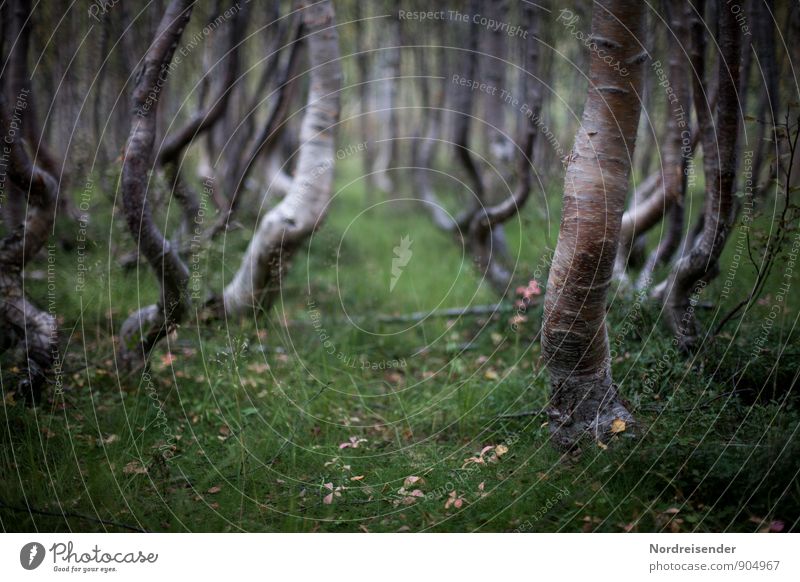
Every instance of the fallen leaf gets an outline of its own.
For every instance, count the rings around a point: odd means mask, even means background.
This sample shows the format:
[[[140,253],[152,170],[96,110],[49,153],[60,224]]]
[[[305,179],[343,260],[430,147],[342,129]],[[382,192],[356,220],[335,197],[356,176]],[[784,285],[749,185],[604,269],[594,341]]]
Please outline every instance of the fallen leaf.
[[[147,468],[143,467],[139,461],[136,460],[128,462],[123,469],[123,474],[145,474],[148,472]]]
[[[208,494],[215,494],[220,492],[221,490],[221,486],[214,486],[210,488],[207,491]]]
[[[339,449],[352,448],[354,449],[359,447],[360,444],[368,442],[367,439],[359,438],[355,436],[350,436],[348,442],[344,442],[339,444]]]
[[[99,440],[103,443],[102,444],[108,445],[112,444],[117,441],[119,437],[115,434],[112,434],[107,437],[101,439]]]
[[[417,484],[421,485],[425,483],[424,479],[418,476],[412,476],[407,477],[404,481],[404,487],[406,488],[411,486]]]
[[[610,430],[612,434],[617,434],[626,431],[626,424],[624,420],[617,418],[612,421]]]

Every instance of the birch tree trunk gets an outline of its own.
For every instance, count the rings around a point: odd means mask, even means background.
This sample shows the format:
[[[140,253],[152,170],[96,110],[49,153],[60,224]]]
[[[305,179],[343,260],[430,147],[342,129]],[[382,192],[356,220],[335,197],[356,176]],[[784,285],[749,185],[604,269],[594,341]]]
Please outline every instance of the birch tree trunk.
[[[697,13],[692,24],[692,63],[696,72],[694,98],[702,144],[706,190],[702,230],[690,249],[675,265],[667,281],[664,299],[666,321],[677,337],[680,347],[685,351],[693,348],[699,332],[692,304],[692,295],[700,291],[704,283],[715,276],[718,271],[718,260],[729,234],[734,212],[733,191],[736,173],[737,141],[739,126],[739,107],[737,91],[739,85],[741,32],[733,12],[720,0],[719,19],[718,93],[715,120],[711,116],[703,82],[704,60],[704,26],[701,20],[703,0],[694,0]]]
[[[640,217],[630,219],[631,229],[629,236],[635,237],[639,226],[649,222],[647,214],[655,213],[666,214],[666,231],[642,268],[636,286],[640,289],[651,286],[653,273],[658,266],[668,263],[680,245],[685,222],[684,201],[687,182],[688,162],[693,152],[690,122],[691,114],[689,81],[685,51],[688,40],[686,24],[688,4],[687,0],[680,0],[672,3],[665,1],[664,5],[669,24],[669,43],[668,86],[671,90],[667,99],[667,132],[664,153],[662,184],[656,193],[661,197],[660,206],[655,209],[648,201],[644,202]],[[623,215],[623,232],[625,232],[626,219]]]
[[[293,253],[320,224],[326,213],[331,196],[335,156],[334,135],[340,112],[339,98],[342,76],[334,11],[330,0],[303,7],[303,18],[308,37],[310,68],[310,86],[307,105],[300,131],[300,148],[294,177],[288,195],[262,218],[234,278],[224,289],[222,301],[226,315],[240,315],[250,311],[269,307],[275,294],[280,288],[281,278]]]
[[[396,110],[398,78],[400,74],[400,23],[397,17],[393,16],[389,20],[387,27],[388,38],[386,42],[389,46],[381,49],[378,53],[376,61],[377,73],[378,78],[371,83],[375,88],[376,111],[379,121],[377,129],[379,136],[376,146],[377,152],[370,177],[373,185],[385,193],[391,193],[394,188],[393,180],[389,176],[389,170],[395,158],[397,150],[396,140],[398,123]]]
[[[546,291],[542,340],[542,350],[550,374],[551,399],[548,411],[553,442],[559,447],[571,448],[586,434],[599,441],[607,440],[616,431],[633,420],[620,397],[611,377],[609,344],[605,320],[607,291],[612,277],[641,107],[640,101],[644,62],[648,56],[640,41],[644,38],[646,5],[638,0],[598,0],[594,3],[588,96],[566,174],[560,232]]]
[[[624,213],[621,224],[620,245],[617,258],[617,269],[623,269],[635,240],[658,224],[669,213],[670,219],[666,235],[654,256],[656,261],[645,268],[652,270],[657,264],[668,260],[679,244],[683,225],[682,204],[686,181],[685,173],[687,158],[682,149],[685,142],[687,149],[691,140],[689,84],[687,63],[684,50],[688,40],[685,22],[687,15],[684,9],[686,2],[673,0],[671,4],[665,3],[667,14],[669,42],[666,85],[659,83],[659,91],[663,85],[666,96],[667,116],[662,171],[656,174],[660,180],[652,194],[635,202],[634,207]],[[671,208],[676,205],[681,205],[679,211],[672,213]]]
[[[189,272],[176,250],[159,230],[152,218],[152,212],[146,197],[154,162],[154,147],[158,106],[174,51],[188,22],[194,4],[193,0],[172,0],[165,12],[155,36],[144,58],[133,93],[133,107],[130,136],[127,144],[122,171],[121,184],[124,210],[129,230],[136,241],[140,254],[147,259],[156,275],[160,286],[159,303],[141,308],[127,319],[120,328],[122,365],[135,367],[145,362],[156,343],[183,321],[188,310],[189,302],[188,286]]]
[[[26,211],[23,219],[17,224],[6,223],[7,233],[0,241],[0,326],[3,330],[0,342],[0,354],[17,342],[22,345],[26,360],[21,384],[17,389],[26,398],[38,403],[49,372],[57,356],[57,323],[53,314],[41,310],[28,300],[24,293],[23,272],[28,261],[39,252],[52,232],[58,188],[58,180],[44,168],[35,164],[24,149],[20,130],[11,130],[12,119],[19,129],[28,121],[23,114],[31,97],[18,96],[13,108],[6,102],[5,94],[0,90],[0,125],[8,158],[8,178],[14,188],[7,188],[10,196],[20,198],[20,204]]]
[[[516,147],[517,153],[517,185],[511,195],[490,206],[481,205],[469,223],[468,244],[474,261],[480,273],[500,296],[507,296],[513,289],[513,272],[506,268],[498,255],[509,254],[504,247],[498,248],[497,230],[501,231],[500,240],[506,240],[502,230],[502,224],[517,214],[527,201],[530,194],[532,158],[535,138],[542,108],[541,70],[539,52],[539,18],[531,4],[523,4],[522,17],[525,29],[533,36],[526,46],[522,87],[525,98],[525,123],[521,125]],[[502,122],[504,104],[496,103],[495,107],[501,111],[494,120],[498,123]],[[502,64],[496,63],[495,67],[500,68]],[[506,16],[502,11],[498,16]],[[505,139],[501,131],[497,133]]]
[[[251,4],[243,4],[234,14],[227,31],[226,53],[204,76],[198,108],[187,123],[166,137],[158,153],[157,162],[163,169],[172,194],[183,210],[183,221],[176,242],[180,243],[184,236],[191,236],[201,209],[201,202],[193,188],[184,180],[182,168],[186,150],[198,137],[212,129],[223,117],[227,109],[232,94],[239,79],[240,61],[239,50],[242,43]],[[203,95],[202,87],[207,90],[212,78],[221,73],[222,78],[217,94],[207,98]]]
[[[514,143],[503,133],[506,126],[504,122],[506,108],[497,95],[482,95],[485,109],[484,121],[488,138],[488,149],[492,159],[502,164],[510,162],[513,158],[514,152]],[[507,55],[508,37],[498,26],[495,30],[489,30],[484,43],[486,52],[489,56],[484,56],[482,63],[485,67],[485,77],[489,86],[497,88],[497,91],[507,89],[505,72]],[[509,22],[507,0],[495,0],[487,6],[487,16],[497,22]],[[495,175],[489,178],[496,183],[500,181]],[[535,40],[527,44],[536,44]]]

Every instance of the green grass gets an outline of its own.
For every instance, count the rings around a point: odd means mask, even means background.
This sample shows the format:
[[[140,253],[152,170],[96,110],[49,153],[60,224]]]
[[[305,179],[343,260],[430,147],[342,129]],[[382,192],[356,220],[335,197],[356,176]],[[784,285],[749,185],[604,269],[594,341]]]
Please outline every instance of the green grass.
[[[123,524],[154,531],[664,531],[755,531],[776,520],[795,530],[800,511],[798,423],[800,416],[792,389],[800,358],[794,330],[799,300],[793,294],[770,330],[762,355],[752,358],[752,346],[771,304],[757,305],[744,321],[688,359],[672,354],[657,304],[637,305],[627,293],[615,294],[609,318],[615,378],[643,426],[637,439],[620,437],[607,449],[587,444],[581,457],[563,460],[549,447],[545,418],[539,415],[499,418],[504,414],[541,409],[546,404],[547,378],[539,360],[540,312],[533,312],[517,332],[511,331],[508,314],[496,317],[430,318],[413,324],[380,322],[379,316],[495,302],[461,251],[407,200],[384,201],[372,208],[352,162],[339,168],[339,191],[326,224],[296,256],[276,309],[255,320],[206,324],[193,319],[154,353],[150,378],[117,375],[111,336],[130,312],[156,298],[152,274],[144,264],[138,272],[124,273],[112,259],[133,247],[120,215],[111,217],[105,195],[95,191],[92,206],[86,290],[76,294],[76,253],[55,250],[56,305],[65,349],[63,394],[33,410],[14,392],[19,354],[5,354],[0,361],[3,398],[0,461],[0,524],[4,530],[119,531]],[[554,248],[557,234],[540,201],[534,200],[506,230],[521,273],[547,273],[544,247]],[[218,291],[235,269],[246,245],[249,224],[203,254],[199,262],[204,292]],[[743,265],[736,275],[735,294],[699,317],[707,324],[745,294],[753,275]],[[410,235],[413,257],[389,293],[393,247]],[[29,280],[28,294],[46,307],[47,281]],[[702,299],[718,296],[726,267]],[[479,463],[467,462],[487,446],[496,446]],[[558,213],[558,193],[550,196],[550,212]],[[774,294],[782,272],[780,267],[768,292]],[[169,444],[175,443],[174,458],[163,458]],[[410,475],[423,479],[404,487]],[[415,488],[426,495],[408,497]]]

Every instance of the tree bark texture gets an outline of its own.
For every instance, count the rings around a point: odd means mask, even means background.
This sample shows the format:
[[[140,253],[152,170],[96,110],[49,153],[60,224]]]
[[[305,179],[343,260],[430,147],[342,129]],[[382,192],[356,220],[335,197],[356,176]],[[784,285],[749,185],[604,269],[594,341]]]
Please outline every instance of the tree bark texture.
[[[558,447],[571,448],[586,434],[597,440],[607,440],[622,422],[629,424],[633,419],[617,392],[611,376],[609,344],[606,327],[606,299],[617,251],[641,106],[640,102],[644,63],[648,56],[643,47],[646,5],[638,0],[600,0],[595,2],[592,20],[592,40],[596,49],[591,50],[588,94],[581,122],[570,157],[565,182],[560,232],[546,291],[542,340],[542,351],[550,374],[551,398],[548,410],[553,441]],[[615,69],[604,58],[609,57],[620,66]]]

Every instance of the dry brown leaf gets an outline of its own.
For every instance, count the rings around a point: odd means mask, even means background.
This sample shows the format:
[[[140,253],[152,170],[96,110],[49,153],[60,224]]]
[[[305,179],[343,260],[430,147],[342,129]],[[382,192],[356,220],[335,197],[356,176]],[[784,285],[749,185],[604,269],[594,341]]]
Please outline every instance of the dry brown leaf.
[[[149,471],[147,468],[142,466],[140,462],[136,460],[128,462],[123,469],[123,474],[145,474]]]

